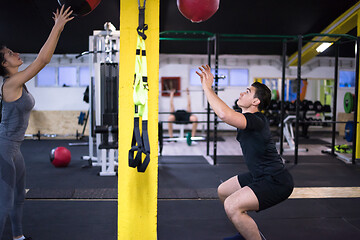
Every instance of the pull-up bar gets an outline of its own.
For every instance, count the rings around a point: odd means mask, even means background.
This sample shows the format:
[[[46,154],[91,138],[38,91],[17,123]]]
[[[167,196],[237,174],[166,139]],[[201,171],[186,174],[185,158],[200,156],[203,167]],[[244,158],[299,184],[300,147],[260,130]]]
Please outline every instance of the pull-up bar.
[[[185,92],[203,92],[203,90],[201,89],[196,89],[192,90],[178,90],[174,91],[174,93]],[[161,90],[160,93],[170,93],[173,91],[169,90]],[[223,91],[226,89],[222,88],[218,88],[217,91]]]

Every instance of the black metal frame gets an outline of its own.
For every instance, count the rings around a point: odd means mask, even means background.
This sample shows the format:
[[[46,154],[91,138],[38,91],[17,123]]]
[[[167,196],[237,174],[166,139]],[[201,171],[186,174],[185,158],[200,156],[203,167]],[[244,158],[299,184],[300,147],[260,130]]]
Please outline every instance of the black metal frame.
[[[215,69],[214,84],[215,82],[214,89],[215,93],[218,94],[218,78],[219,80],[218,71],[219,45],[219,35],[206,32],[190,31],[192,32],[184,31],[168,31],[160,33],[160,36],[163,35],[186,35],[186,37],[160,37],[160,41],[161,40],[165,40],[188,41],[207,41],[208,64],[211,68],[211,57],[214,52],[215,56],[215,66],[214,71]],[[218,121],[217,116],[214,112],[214,128],[213,133],[214,131],[213,148],[213,160],[215,166],[217,161],[217,154],[217,127]],[[207,126],[207,131],[206,135],[207,149],[206,153],[208,157],[210,154],[210,117],[211,115],[209,102],[207,105],[207,122],[206,120]],[[161,130],[162,132],[162,125]]]
[[[300,93],[301,75],[301,66],[302,44],[304,37],[322,36],[326,36],[343,37],[351,40],[355,40],[357,50],[355,55],[356,63],[355,89],[354,114],[353,144],[352,159],[352,164],[356,164],[355,152],[356,150],[356,142],[357,120],[358,86],[359,82],[359,54],[360,46],[359,48],[360,41],[359,37],[354,37],[349,35],[343,34],[309,34],[304,36],[300,35],[298,37],[298,54],[297,77],[297,91],[296,112],[295,135],[295,145],[294,156],[295,154],[294,164],[298,164],[298,148],[299,126]],[[333,114],[331,123],[332,125],[332,134],[331,151],[331,155],[336,155],[334,151],[335,142],[336,124],[339,123],[344,123],[342,122],[336,121],[337,99],[338,72],[339,45],[342,42],[337,40],[332,42],[336,43],[335,44],[335,62],[334,85],[333,108]],[[281,135],[283,138],[283,119],[282,121]],[[281,155],[283,150],[281,143],[280,148]],[[284,94],[282,91],[282,99],[284,99]],[[285,80],[283,75],[283,87]],[[283,61],[283,68],[285,66]]]
[[[214,34],[207,32],[198,32],[184,31],[180,32],[172,31],[159,33],[164,35],[168,33],[173,34],[187,34],[186,38],[165,38],[160,37],[160,40],[177,40],[182,41],[186,40],[195,41],[202,41],[207,40],[208,64],[211,67],[211,48],[210,43],[214,40],[215,68],[215,85],[214,89],[217,95],[218,83],[218,62],[220,42],[224,41],[241,42],[247,41],[268,42],[275,42],[280,40],[282,43],[282,85],[285,86],[286,70],[286,61],[287,43],[291,41],[298,41],[297,84],[296,119],[295,126],[295,148],[294,152],[295,158],[294,164],[298,164],[298,145],[299,131],[300,101],[301,71],[301,66],[302,46],[303,42],[333,42],[337,45],[342,38],[348,39],[350,41],[356,41],[357,50],[356,53],[356,79],[355,84],[354,119],[353,142],[353,146],[356,147],[357,113],[359,78],[359,62],[360,41],[359,37],[355,37],[347,34],[311,34],[294,36],[292,35],[256,35],[234,34]],[[333,100],[333,117],[331,122],[332,124],[332,146],[331,154],[335,155],[334,151],[335,141],[335,124],[339,122],[336,121],[337,88],[338,78],[338,69],[339,47],[336,46],[335,57],[334,95]],[[283,155],[283,138],[284,116],[284,101],[281,101],[281,120],[280,143],[280,155]],[[217,151],[217,117],[214,112],[214,156],[213,154],[214,165],[216,165]],[[208,102],[207,115],[207,156],[209,156],[210,121],[210,107]],[[311,40],[306,40],[307,37],[315,37],[320,36],[332,37],[336,40],[321,41]],[[189,34],[205,35],[208,37],[200,38],[189,38]],[[284,87],[282,87],[281,95],[282,100],[284,100],[285,94]],[[352,163],[355,164],[355,148],[352,154]]]

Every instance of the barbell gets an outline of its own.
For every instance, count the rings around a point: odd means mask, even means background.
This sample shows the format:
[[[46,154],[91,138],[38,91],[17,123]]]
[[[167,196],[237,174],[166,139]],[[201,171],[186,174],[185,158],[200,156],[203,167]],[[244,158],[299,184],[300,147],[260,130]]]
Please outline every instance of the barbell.
[[[23,136],[27,137],[30,137],[34,139],[36,139],[40,141],[42,137],[49,138],[55,138],[59,137],[61,138],[76,137],[77,140],[81,139],[84,135],[78,132],[78,130],[77,129],[75,134],[64,134],[46,133],[41,133],[40,129],[36,134],[26,134]]]
[[[174,94],[175,93],[188,92],[203,92],[203,90],[201,89],[194,89],[190,90],[190,89],[188,90],[175,90]],[[169,90],[161,90],[160,93],[170,93],[173,91]],[[218,88],[217,91],[223,91],[226,89],[222,88]]]
[[[207,114],[207,112],[188,112],[191,114]],[[160,112],[157,114],[174,114],[174,112]],[[211,110],[210,114],[214,114],[213,110],[212,112]]]

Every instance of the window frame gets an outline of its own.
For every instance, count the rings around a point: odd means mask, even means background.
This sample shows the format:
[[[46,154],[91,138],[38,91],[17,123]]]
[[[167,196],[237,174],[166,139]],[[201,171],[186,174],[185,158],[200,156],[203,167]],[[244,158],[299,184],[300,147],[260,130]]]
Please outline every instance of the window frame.
[[[42,69],[35,77],[35,87],[44,88],[61,88],[63,87],[60,83],[59,69],[65,67],[75,67],[76,69],[76,85],[70,86],[65,86],[71,88],[81,87],[85,87],[89,85],[89,83],[85,85],[81,85],[80,76],[80,68],[86,67],[87,69],[88,67],[89,75],[87,76],[91,77],[90,68],[89,64],[75,64],[77,65],[71,64],[64,64],[60,65],[56,64],[48,64],[48,65],[44,67],[46,68],[50,67],[55,68],[55,84],[53,85],[46,85],[48,86],[41,85],[41,86],[38,84],[39,74],[41,74]],[[90,77],[89,80],[90,82]]]
[[[220,71],[227,71],[227,77],[226,82],[227,80],[227,85],[220,84],[221,79],[219,79],[219,83],[218,86],[221,87],[241,87],[248,86],[250,77],[249,70],[248,68],[219,68],[219,74],[221,75]],[[245,85],[232,85],[231,82],[231,74],[230,74],[232,70],[245,70],[247,74],[247,81]],[[194,74],[195,74],[197,78],[196,72],[199,69],[194,68],[190,68],[189,73],[189,85],[195,87],[201,86],[200,79],[198,84],[192,84],[195,82],[191,80],[194,76]],[[214,73],[214,69],[212,69],[213,75]]]

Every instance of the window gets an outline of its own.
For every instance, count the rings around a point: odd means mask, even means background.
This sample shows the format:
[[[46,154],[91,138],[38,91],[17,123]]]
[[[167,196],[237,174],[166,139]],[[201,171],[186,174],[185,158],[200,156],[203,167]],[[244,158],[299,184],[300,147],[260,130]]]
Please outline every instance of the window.
[[[355,87],[355,71],[348,71],[340,70],[339,73],[339,87]]]
[[[218,85],[223,87],[226,86],[247,86],[249,77],[248,69],[219,69],[218,72],[219,79],[218,80]],[[201,86],[200,78],[199,77],[195,72],[199,70],[197,69],[191,69],[190,72],[190,85],[195,86]],[[215,70],[213,68],[211,73],[215,74]],[[221,77],[225,77],[226,78],[221,78]]]
[[[230,69],[230,86],[248,86],[248,80],[249,76],[248,69]]]
[[[55,86],[57,82],[57,78],[56,74],[57,68],[55,67],[47,66],[41,70],[37,75],[36,82],[37,86],[43,86],[41,87],[51,86]]]
[[[87,67],[83,66],[85,67],[80,67],[79,70],[79,76],[80,82],[79,80],[80,86],[85,86],[89,85],[90,81],[90,71],[89,67],[85,66]]]
[[[59,67],[59,86],[77,86],[77,68],[75,67]]]
[[[90,69],[88,65],[76,65],[74,66],[47,66],[38,73],[36,77],[36,86],[39,87],[71,87],[88,86],[90,81]]]

